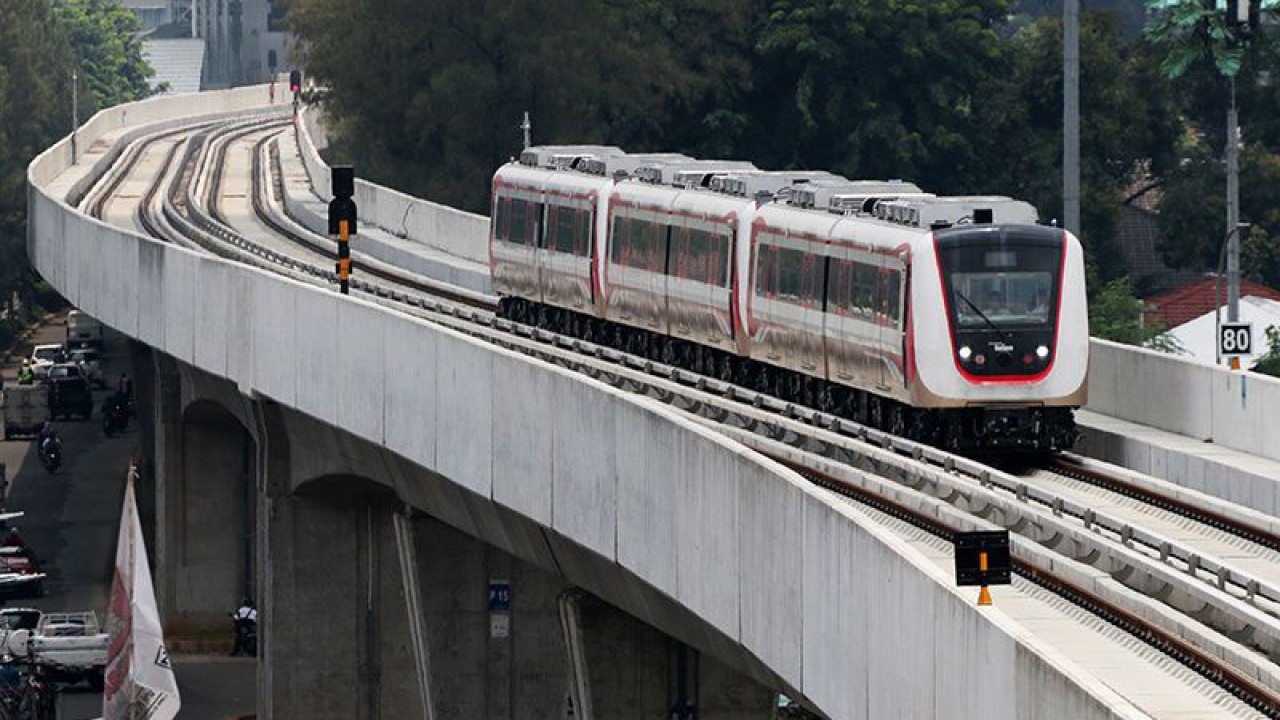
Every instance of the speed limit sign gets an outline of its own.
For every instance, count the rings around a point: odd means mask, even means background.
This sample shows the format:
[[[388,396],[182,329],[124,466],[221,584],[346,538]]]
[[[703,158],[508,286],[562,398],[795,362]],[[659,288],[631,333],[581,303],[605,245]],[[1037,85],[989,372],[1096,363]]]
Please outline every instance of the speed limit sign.
[[[1250,355],[1252,342],[1252,323],[1223,323],[1220,328],[1218,341],[1220,354],[1224,356],[1243,355]]]

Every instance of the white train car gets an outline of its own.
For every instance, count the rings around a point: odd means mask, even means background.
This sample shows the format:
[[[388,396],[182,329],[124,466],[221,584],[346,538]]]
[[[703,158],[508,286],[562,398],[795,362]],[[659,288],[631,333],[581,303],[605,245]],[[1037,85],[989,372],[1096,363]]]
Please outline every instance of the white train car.
[[[615,344],[631,351],[720,376],[907,435],[956,449],[1041,452],[1069,447],[1076,437],[1071,412],[1085,401],[1088,343],[1082,248],[1077,239],[1063,230],[1037,225],[1034,208],[1023,202],[995,196],[937,198],[906,182],[847,181],[824,173],[763,172],[744,163],[699,161],[676,155],[628,155],[614,148],[534,148],[495,175],[491,258],[504,315]]]

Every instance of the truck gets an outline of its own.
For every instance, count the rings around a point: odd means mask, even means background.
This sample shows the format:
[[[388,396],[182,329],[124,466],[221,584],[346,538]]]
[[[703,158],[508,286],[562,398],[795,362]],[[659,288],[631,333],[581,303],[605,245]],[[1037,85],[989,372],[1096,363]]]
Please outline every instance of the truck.
[[[110,641],[110,635],[101,631],[95,611],[45,613],[35,608],[6,608],[0,611],[0,634],[4,635],[0,647],[13,658],[34,664],[42,676],[52,681],[71,684],[83,681],[95,690],[102,691]]]
[[[67,321],[66,348],[71,349],[82,347],[92,347],[96,349],[101,349],[103,342],[103,327],[100,321],[79,310],[72,310],[68,313]]]
[[[34,436],[38,435],[44,423],[50,419],[49,394],[48,389],[42,384],[29,384],[5,383],[0,392],[0,423],[5,441],[21,435]]]

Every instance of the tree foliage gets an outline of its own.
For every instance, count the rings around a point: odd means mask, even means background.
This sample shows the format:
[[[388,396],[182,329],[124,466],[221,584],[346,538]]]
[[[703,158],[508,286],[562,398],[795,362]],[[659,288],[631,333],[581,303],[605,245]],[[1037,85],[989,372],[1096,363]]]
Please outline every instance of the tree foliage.
[[[1132,288],[1127,280],[1121,279],[1103,283],[1095,279],[1090,283],[1089,316],[1090,331],[1093,336],[1117,342],[1147,347],[1164,352],[1176,352],[1181,348],[1175,339],[1165,334],[1166,328],[1157,324],[1144,324],[1142,316],[1142,301],[1134,297]]]
[[[142,27],[137,15],[115,0],[50,0],[54,16],[68,36],[82,81],[81,90],[81,108],[87,115],[100,109],[146,97],[150,92],[146,79],[154,74],[142,57],[139,37]]]
[[[750,77],[743,55],[755,3],[730,0],[649,0],[631,3],[567,0],[380,0],[356,3],[339,0],[299,0],[290,19],[305,40],[302,55],[307,72],[330,89],[327,109],[346,154],[371,177],[447,203],[475,209],[483,209],[493,168],[520,150],[519,122],[526,109],[533,117],[535,142],[606,142],[638,150],[667,148],[673,133],[682,147],[711,151],[729,150],[726,141],[744,122],[731,110]]]
[[[1280,328],[1273,325],[1266,328],[1265,332],[1268,344],[1268,352],[1253,366],[1252,371],[1280,378]]]
[[[30,270],[25,253],[26,167],[37,154],[71,130],[71,72],[73,67],[81,68],[81,118],[96,108],[145,96],[148,72],[134,34],[138,27],[135,16],[115,3],[104,0],[4,0],[4,21],[0,23],[0,305],[6,306],[15,291],[31,302],[38,281]]]
[[[519,150],[519,117],[532,113],[534,143],[605,143],[636,151],[677,151],[699,156],[745,159],[767,168],[827,169],[857,178],[905,178],[941,194],[1002,193],[1029,200],[1046,220],[1060,216],[1062,204],[1062,27],[1060,5],[1046,0],[594,0],[288,0],[290,22],[301,38],[306,71],[330,90],[326,108],[340,160],[358,163],[363,175],[445,203],[484,211],[492,169]],[[1187,0],[1157,14],[1147,34],[1132,32],[1148,11],[1141,0],[1090,3],[1080,28],[1082,240],[1088,251],[1103,334],[1145,342],[1153,336],[1139,324],[1130,285],[1111,282],[1127,274],[1115,237],[1127,189],[1144,173],[1162,184],[1166,259],[1184,267],[1211,267],[1221,240],[1221,129],[1228,95],[1220,72],[1236,72],[1249,133],[1243,159],[1246,215],[1256,226],[1245,245],[1245,266],[1266,279],[1280,279],[1277,243],[1280,176],[1273,148],[1280,148],[1280,86],[1252,81],[1271,71],[1280,78],[1280,51],[1261,37],[1248,46],[1218,44],[1227,26],[1200,0]]]

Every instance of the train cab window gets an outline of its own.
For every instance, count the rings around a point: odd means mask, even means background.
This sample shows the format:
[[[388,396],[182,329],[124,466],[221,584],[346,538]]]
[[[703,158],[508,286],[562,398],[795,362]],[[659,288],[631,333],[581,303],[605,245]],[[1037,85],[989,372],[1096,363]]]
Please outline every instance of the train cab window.
[[[1020,228],[1015,232],[989,226],[946,230],[935,235],[940,263],[953,321],[957,330],[992,331],[997,328],[1051,329],[1054,321],[1060,271],[1063,255],[1063,243],[1061,230],[1049,228]]]

